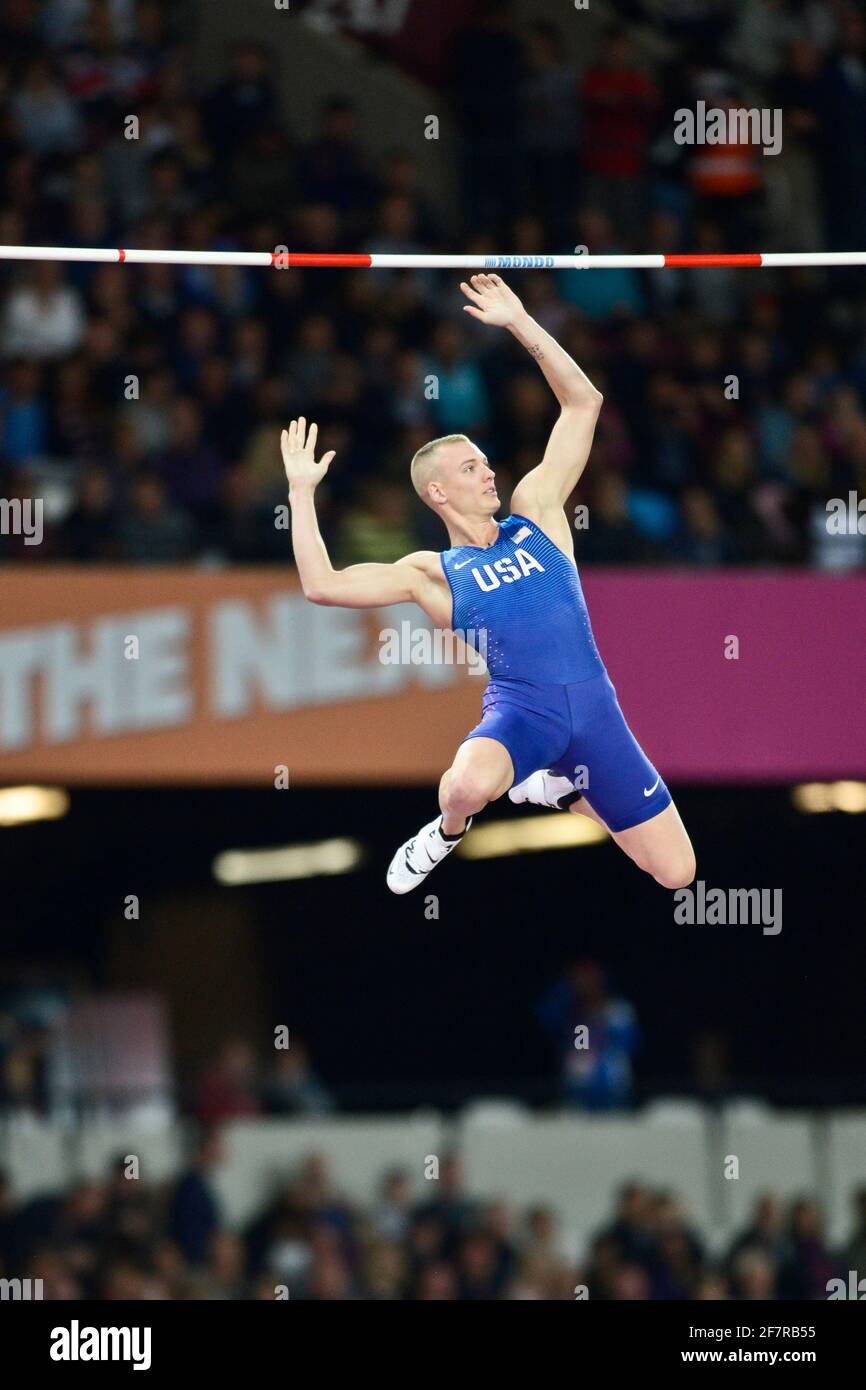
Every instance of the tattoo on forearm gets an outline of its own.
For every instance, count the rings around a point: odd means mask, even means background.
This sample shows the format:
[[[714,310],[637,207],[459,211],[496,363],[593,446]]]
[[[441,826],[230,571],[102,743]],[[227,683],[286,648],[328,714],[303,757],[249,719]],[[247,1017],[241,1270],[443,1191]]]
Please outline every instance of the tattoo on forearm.
[[[541,345],[536,343],[528,347],[529,353],[537,360],[543,360],[544,354]]]

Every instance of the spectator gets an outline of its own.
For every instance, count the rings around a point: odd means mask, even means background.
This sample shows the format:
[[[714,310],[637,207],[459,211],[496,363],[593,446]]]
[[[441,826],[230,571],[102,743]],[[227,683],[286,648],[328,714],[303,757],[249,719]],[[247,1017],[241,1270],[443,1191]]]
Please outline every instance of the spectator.
[[[598,62],[587,68],[583,80],[582,96],[584,111],[584,166],[587,171],[587,190],[589,201],[604,211],[611,220],[615,234],[622,238],[639,240],[645,225],[647,209],[647,162],[649,143],[658,104],[658,94],[652,81],[636,67],[628,31],[614,27],[606,36]]]
[[[406,1237],[410,1225],[411,1185],[407,1171],[400,1169],[393,1169],[386,1173],[383,1179],[381,1191],[381,1200],[374,1210],[372,1220],[374,1229],[384,1240],[399,1241]]]
[[[202,1079],[196,1108],[198,1117],[204,1123],[212,1124],[234,1118],[259,1114],[260,1108],[256,1060],[252,1048],[244,1039],[236,1037],[228,1040],[222,1047],[213,1065],[207,1069]]]
[[[213,552],[229,561],[239,563],[266,563],[285,564],[287,556],[286,527],[278,525],[278,517],[267,497],[263,497],[257,480],[249,463],[243,463],[226,471],[221,491],[221,518],[213,533]]]
[[[699,487],[691,487],[683,494],[681,506],[681,530],[672,547],[677,558],[690,565],[717,567],[731,562],[735,554],[735,548],[721,521],[715,499],[711,492]]]
[[[598,1239],[613,1246],[621,1260],[648,1268],[652,1263],[655,1232],[655,1207],[652,1195],[646,1186],[631,1180],[621,1188],[618,1195],[617,1208],[613,1223],[602,1232]]]
[[[841,1276],[843,1272],[839,1263],[828,1250],[823,1237],[821,1212],[816,1202],[808,1198],[801,1198],[794,1203],[790,1214],[789,1243],[788,1254],[779,1271],[779,1296],[784,1299],[801,1300],[826,1299],[830,1280]]]
[[[631,1095],[631,1057],[637,1046],[637,1027],[633,1009],[624,999],[613,998],[608,995],[603,971],[595,962],[581,961],[574,964],[545,992],[538,1009],[539,1022],[556,1044],[561,1064],[561,1083],[564,1102],[590,1109],[612,1109],[628,1105]]]
[[[547,21],[536,21],[529,27],[526,70],[522,91],[524,118],[522,126],[522,146],[527,185],[524,201],[538,210],[556,243],[567,233],[579,200],[580,188],[579,140],[580,136],[580,111],[574,67],[563,59],[565,43],[561,30]]]
[[[458,36],[451,62],[452,88],[461,131],[459,147],[463,225],[500,227],[508,212],[513,190],[519,186],[519,156],[521,133],[521,93],[526,70],[526,49],[515,31],[511,0],[484,0],[477,18]],[[478,61],[479,51],[486,55],[483,64]]]
[[[242,1295],[244,1279],[245,1251],[242,1240],[236,1233],[218,1229],[212,1234],[207,1250],[206,1271],[203,1288],[203,1295],[213,1300],[230,1301],[239,1299]]]
[[[45,400],[42,394],[42,372],[34,362],[23,360],[16,363],[10,373],[9,386],[0,387],[0,449],[7,460],[14,464],[24,464],[37,458],[46,451],[49,435],[49,418]]]
[[[265,1081],[263,1088],[264,1109],[271,1114],[296,1114],[319,1115],[330,1113],[334,1108],[334,1100],[312,1069],[307,1048],[302,1042],[293,1038],[289,1049],[276,1051],[271,1074]]]
[[[642,314],[645,310],[645,300],[643,288],[636,272],[625,268],[609,268],[603,276],[587,273],[582,269],[576,268],[559,272],[562,296],[569,304],[579,309],[591,319],[600,320],[615,316]],[[621,250],[609,214],[600,206],[594,205],[582,211],[577,220],[577,244],[588,248],[592,255],[618,254]]]
[[[777,1290],[777,1272],[771,1260],[760,1249],[748,1248],[742,1251],[734,1263],[733,1272],[733,1286],[735,1290],[735,1297],[744,1301],[764,1301],[773,1300],[779,1297]]]
[[[50,452],[61,459],[79,462],[89,462],[104,455],[107,443],[106,430],[106,417],[101,402],[94,401],[91,378],[86,361],[79,355],[68,360],[57,370],[55,391],[50,420]]]
[[[459,1156],[452,1152],[443,1157],[438,1174],[434,1176],[435,1187],[430,1198],[419,1205],[413,1214],[415,1225],[428,1225],[428,1229],[440,1227],[446,1249],[453,1249],[459,1236],[467,1229],[475,1211],[475,1205],[463,1193],[462,1171]]]
[[[354,220],[369,203],[373,188],[373,180],[359,135],[358,111],[354,103],[342,97],[335,96],[328,99],[322,108],[318,135],[311,145],[301,152],[299,179],[303,197],[309,204],[323,204]]]
[[[193,397],[180,397],[174,402],[171,412],[171,429],[168,448],[154,460],[155,471],[160,475],[171,501],[188,511],[200,524],[207,525],[215,522],[218,511],[218,500],[224,466],[223,458],[203,441],[204,425],[201,409]]]
[[[459,1281],[459,1296],[462,1301],[492,1300],[500,1296],[503,1286],[501,1274],[497,1267],[497,1255],[495,1243],[489,1233],[479,1230],[467,1235],[462,1242],[458,1255]]]
[[[474,434],[484,430],[489,418],[489,405],[486,388],[479,367],[465,352],[465,339],[459,325],[444,320],[436,328],[433,339],[433,351],[425,365],[425,373],[433,379],[432,411],[437,429],[441,434],[456,432]]]
[[[372,480],[364,484],[359,504],[347,514],[344,535],[338,543],[338,556],[342,564],[373,562],[394,562],[417,548],[412,531],[410,518],[411,498],[404,485]]]
[[[264,45],[241,40],[233,45],[229,57],[229,71],[224,81],[210,94],[207,104],[207,126],[216,148],[233,150],[243,145],[259,132],[273,123],[276,113],[276,100],[273,85],[267,72],[268,58]]]
[[[745,251],[758,240],[764,183],[760,163],[760,147],[745,138],[740,139],[740,130],[732,129],[729,120],[723,131],[725,138],[716,143],[694,143],[689,164],[689,178],[698,203],[697,215],[710,219],[722,228],[724,241],[731,251]],[[705,71],[698,76],[695,96],[710,108],[728,113],[743,108],[745,104],[735,82],[725,74]]]
[[[84,319],[79,293],[62,282],[63,269],[59,263],[44,261],[38,263],[29,283],[13,291],[6,303],[0,334],[3,356],[49,359],[73,352],[81,343],[84,333]]]
[[[598,477],[592,491],[586,528],[576,531],[576,552],[579,563],[611,564],[644,562],[652,556],[654,547],[641,536],[628,514],[628,490],[622,479],[613,474],[603,474]]]
[[[372,1246],[368,1251],[363,1280],[369,1301],[402,1301],[406,1296],[407,1279],[405,1255],[399,1244],[382,1241]]]
[[[756,1250],[766,1256],[773,1267],[778,1267],[786,1256],[787,1244],[783,1230],[783,1211],[781,1203],[772,1193],[764,1193],[755,1201],[753,1217],[750,1224],[735,1240],[727,1256],[729,1270],[732,1274],[743,1251]]]
[[[43,58],[36,58],[27,67],[20,87],[11,97],[11,116],[16,133],[24,148],[37,155],[66,155],[76,150],[80,145],[83,133],[79,112],[53,74],[50,62]]]
[[[211,1171],[220,1161],[223,1154],[220,1136],[216,1130],[204,1130],[199,1138],[191,1165],[178,1181],[170,1205],[169,1230],[172,1238],[189,1264],[195,1267],[204,1264],[212,1240],[219,1226],[220,1214],[218,1201],[210,1177]]]
[[[852,5],[844,5],[840,12],[838,46],[829,59],[823,88],[822,155],[821,166],[830,247],[842,249],[861,244],[866,234],[866,88],[866,22],[861,11]]]
[[[81,478],[76,504],[63,523],[60,543],[64,559],[79,561],[98,562],[112,559],[116,551],[115,534],[115,514],[111,478],[107,469],[101,465],[92,465]]]
[[[132,480],[129,491],[129,511],[121,522],[118,540],[118,556],[129,564],[180,563],[191,558],[194,542],[194,529],[188,516],[169,502],[161,479],[156,473],[143,471]]]

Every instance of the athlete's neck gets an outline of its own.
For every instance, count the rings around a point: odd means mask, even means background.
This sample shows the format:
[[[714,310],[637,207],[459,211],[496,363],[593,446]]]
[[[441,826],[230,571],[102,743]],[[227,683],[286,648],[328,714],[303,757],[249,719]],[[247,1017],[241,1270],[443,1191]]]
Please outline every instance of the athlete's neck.
[[[452,548],[462,546],[471,546],[486,548],[494,544],[498,537],[500,526],[496,518],[482,518],[474,519],[457,516],[444,518]]]

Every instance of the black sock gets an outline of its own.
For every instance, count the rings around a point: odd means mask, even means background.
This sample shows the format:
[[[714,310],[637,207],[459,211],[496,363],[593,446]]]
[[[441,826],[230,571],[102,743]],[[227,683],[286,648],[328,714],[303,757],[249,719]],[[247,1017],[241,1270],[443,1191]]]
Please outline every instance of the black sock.
[[[564,795],[558,799],[556,804],[558,809],[563,810],[568,810],[577,800],[582,799],[582,793],[578,791],[574,791]]]
[[[463,831],[450,835],[446,834],[442,827],[442,819],[440,816],[439,831],[440,835],[444,840],[449,842],[459,840],[464,835],[471,825],[472,817],[468,817]]]

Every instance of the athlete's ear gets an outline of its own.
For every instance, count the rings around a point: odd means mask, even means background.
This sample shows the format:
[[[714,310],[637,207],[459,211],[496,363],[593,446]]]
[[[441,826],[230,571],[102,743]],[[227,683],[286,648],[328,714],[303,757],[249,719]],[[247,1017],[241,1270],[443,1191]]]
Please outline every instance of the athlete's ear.
[[[428,498],[432,506],[440,506],[447,501],[446,493],[437,481],[431,480],[428,484]]]

